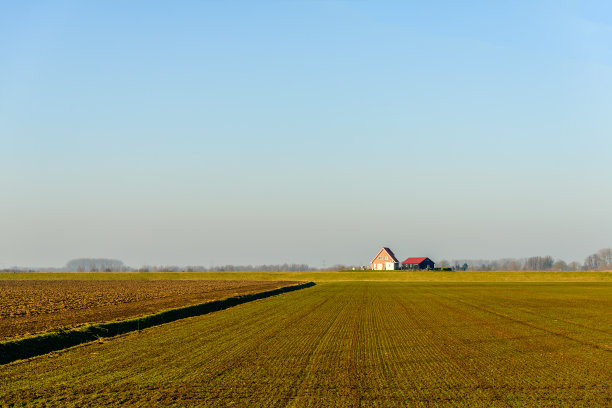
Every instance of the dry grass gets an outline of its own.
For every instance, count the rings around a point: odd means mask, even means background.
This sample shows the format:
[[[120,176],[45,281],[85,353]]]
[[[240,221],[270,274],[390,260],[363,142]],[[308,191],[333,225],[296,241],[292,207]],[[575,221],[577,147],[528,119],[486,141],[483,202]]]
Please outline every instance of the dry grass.
[[[307,281],[322,282],[345,281],[380,281],[433,282],[612,282],[612,271],[545,272],[504,271],[496,272],[428,272],[396,271],[392,272],[378,271],[348,271],[344,272],[202,272],[126,273],[0,273],[0,280],[171,280],[241,280],[264,281]]]

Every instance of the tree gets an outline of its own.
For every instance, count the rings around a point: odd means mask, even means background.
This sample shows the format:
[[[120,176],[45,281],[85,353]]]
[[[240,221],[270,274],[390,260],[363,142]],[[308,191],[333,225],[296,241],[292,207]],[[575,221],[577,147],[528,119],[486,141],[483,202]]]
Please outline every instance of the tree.
[[[568,266],[566,262],[562,260],[558,260],[553,264],[551,269],[557,271],[564,271],[568,270]]]
[[[598,254],[592,254],[587,257],[584,262],[584,269],[587,270],[597,270],[602,264],[601,260]]]
[[[549,256],[542,257],[538,256],[536,257],[532,257],[527,259],[524,266],[524,270],[538,271],[549,270],[551,269],[554,262],[553,258]]]
[[[601,263],[600,267],[602,267],[606,269],[611,269],[612,267],[612,248],[606,248],[598,251],[598,255],[600,259]]]
[[[98,258],[81,258],[75,259],[69,261],[64,268],[67,271],[73,272],[74,271],[78,271],[81,267],[85,270],[96,271],[104,271],[110,268],[112,270],[117,270],[121,267],[124,266],[122,261],[114,259]]]
[[[568,270],[571,271],[578,271],[582,269],[582,268],[579,262],[573,261],[568,264]]]
[[[512,271],[518,271],[522,269],[523,269],[523,262],[520,260],[515,259],[510,259],[506,264],[506,266],[505,270]]]

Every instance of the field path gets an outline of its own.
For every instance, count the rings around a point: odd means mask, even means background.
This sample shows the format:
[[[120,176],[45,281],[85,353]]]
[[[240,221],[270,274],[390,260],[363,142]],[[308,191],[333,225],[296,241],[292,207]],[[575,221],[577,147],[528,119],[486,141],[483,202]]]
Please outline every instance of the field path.
[[[508,283],[466,284],[375,282],[339,282],[322,284],[285,295],[260,300],[204,316],[198,316],[41,357],[0,367],[0,405],[85,405],[253,407],[380,407],[424,406],[497,407],[607,407],[612,405],[612,285],[607,283],[551,284]]]

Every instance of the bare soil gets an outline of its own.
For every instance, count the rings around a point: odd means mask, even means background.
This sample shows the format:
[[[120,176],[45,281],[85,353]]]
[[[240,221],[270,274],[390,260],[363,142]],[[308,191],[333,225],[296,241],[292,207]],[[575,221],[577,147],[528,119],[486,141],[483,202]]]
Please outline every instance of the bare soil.
[[[160,280],[156,281],[124,281],[24,280],[0,280],[0,341],[36,333],[70,328],[84,324],[117,320],[150,314],[167,309],[191,305],[233,296],[270,290],[296,283],[288,281],[209,281],[205,280],[181,281]]]

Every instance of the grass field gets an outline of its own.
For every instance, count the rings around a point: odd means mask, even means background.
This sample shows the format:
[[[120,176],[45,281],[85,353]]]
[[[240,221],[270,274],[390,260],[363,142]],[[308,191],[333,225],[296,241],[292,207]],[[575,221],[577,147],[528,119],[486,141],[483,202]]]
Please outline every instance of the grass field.
[[[423,283],[367,282],[321,283],[314,287],[246,304],[204,316],[190,318],[60,352],[0,367],[0,405],[41,405],[72,406],[96,405],[161,406],[396,406],[603,407],[612,406],[612,283]]]
[[[208,280],[303,281],[323,282],[346,281],[395,281],[418,282],[612,282],[612,271],[546,272],[527,272],[523,271],[511,272],[448,272],[408,271],[348,271],[344,272],[189,272],[105,273],[0,273],[0,280],[172,280]]]
[[[296,282],[216,280],[122,280],[91,280],[0,280],[0,340],[52,330],[65,329],[82,324],[102,322],[151,314],[167,309],[181,307],[229,297],[270,290],[289,285]]]

